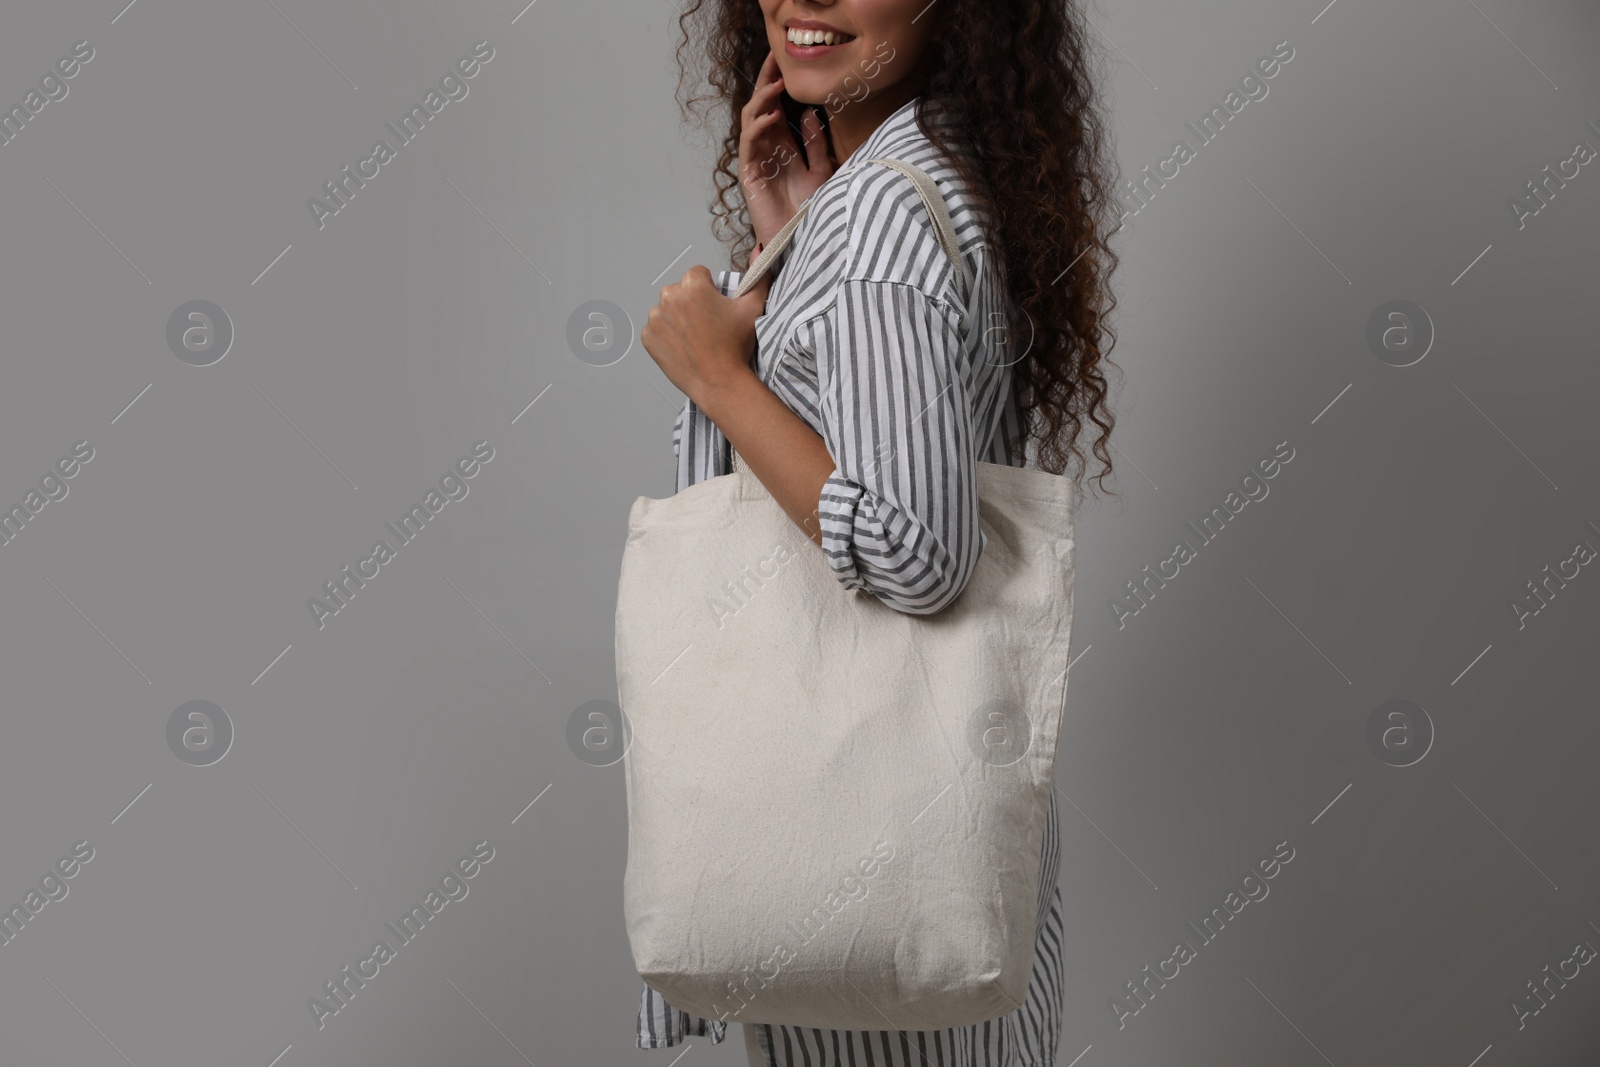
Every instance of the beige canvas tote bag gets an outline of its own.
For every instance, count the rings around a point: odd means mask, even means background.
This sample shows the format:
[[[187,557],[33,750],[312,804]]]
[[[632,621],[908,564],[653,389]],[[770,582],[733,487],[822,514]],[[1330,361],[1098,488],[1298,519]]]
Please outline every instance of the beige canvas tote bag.
[[[820,552],[744,465],[663,499],[639,498],[632,505],[619,582],[615,642],[619,702],[624,713],[628,846],[624,888],[626,927],[638,973],[674,1007],[709,1019],[855,1030],[940,1029],[993,1019],[1022,1006],[1031,972],[1043,836],[1067,686],[1073,581],[1073,495],[1068,477],[978,461],[979,521],[987,543],[967,586],[953,604],[933,615],[908,615],[840,584]],[[896,160],[872,160],[905,172],[917,186],[947,252],[964,275],[947,210],[927,174]],[[750,270],[766,270],[798,225],[798,215]]]

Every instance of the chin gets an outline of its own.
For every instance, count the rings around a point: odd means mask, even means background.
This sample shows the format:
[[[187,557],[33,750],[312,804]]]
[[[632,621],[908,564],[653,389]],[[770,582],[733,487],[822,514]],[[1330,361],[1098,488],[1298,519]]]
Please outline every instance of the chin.
[[[831,59],[826,64],[794,61],[786,65],[780,62],[779,71],[783,78],[785,92],[792,99],[802,104],[822,106],[833,96],[843,95],[842,87],[851,69],[850,64]]]
[[[837,91],[833,83],[825,83],[817,79],[803,79],[803,84],[793,84],[785,77],[785,90],[790,97],[798,103],[814,106],[824,106],[830,94]]]

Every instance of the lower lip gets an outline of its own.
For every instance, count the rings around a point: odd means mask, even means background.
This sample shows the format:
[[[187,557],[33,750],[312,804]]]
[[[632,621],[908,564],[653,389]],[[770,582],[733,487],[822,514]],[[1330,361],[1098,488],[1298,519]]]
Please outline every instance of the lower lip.
[[[786,54],[793,58],[804,60],[821,59],[853,43],[853,39],[842,43],[831,45],[798,45],[791,41],[786,41]]]

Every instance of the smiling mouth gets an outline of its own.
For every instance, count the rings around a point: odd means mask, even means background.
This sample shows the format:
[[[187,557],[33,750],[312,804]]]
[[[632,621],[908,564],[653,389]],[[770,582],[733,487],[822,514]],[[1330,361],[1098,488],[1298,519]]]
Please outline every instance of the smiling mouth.
[[[786,30],[786,41],[792,46],[803,49],[837,46],[855,40],[853,36],[832,30],[807,29],[791,27]]]

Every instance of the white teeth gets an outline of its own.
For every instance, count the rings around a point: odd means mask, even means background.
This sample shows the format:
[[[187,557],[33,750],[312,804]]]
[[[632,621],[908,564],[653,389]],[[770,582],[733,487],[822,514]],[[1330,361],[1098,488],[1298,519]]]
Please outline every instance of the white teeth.
[[[787,38],[791,43],[804,47],[818,45],[830,46],[840,42],[844,39],[845,35],[829,31],[790,28],[787,32]]]

